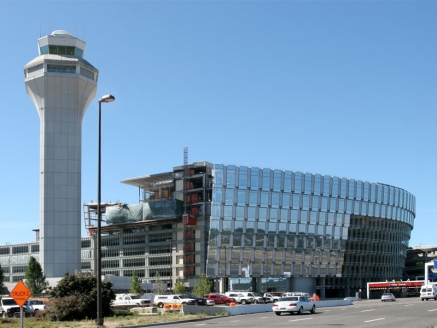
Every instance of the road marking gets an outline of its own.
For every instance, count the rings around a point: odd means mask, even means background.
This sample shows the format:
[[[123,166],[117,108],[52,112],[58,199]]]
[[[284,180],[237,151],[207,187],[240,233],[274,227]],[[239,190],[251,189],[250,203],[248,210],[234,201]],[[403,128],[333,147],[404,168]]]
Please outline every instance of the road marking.
[[[376,319],[365,321],[363,322],[367,323],[376,321],[385,320],[385,318],[380,318]]]
[[[428,310],[429,312],[436,311],[437,311],[437,309],[431,309],[433,310]]]
[[[194,326],[202,326],[207,324],[197,324]]]
[[[241,320],[235,320],[233,321],[229,321],[232,322],[239,322]]]
[[[261,319],[265,319],[270,317],[261,317]]]
[[[405,304],[407,305],[403,305],[406,306],[413,306],[415,304]]]
[[[313,318],[303,318],[305,319],[301,319],[289,320],[289,322],[301,321],[306,320],[310,320]]]
[[[365,312],[374,311],[374,309],[371,309],[367,310],[363,310],[360,312]]]

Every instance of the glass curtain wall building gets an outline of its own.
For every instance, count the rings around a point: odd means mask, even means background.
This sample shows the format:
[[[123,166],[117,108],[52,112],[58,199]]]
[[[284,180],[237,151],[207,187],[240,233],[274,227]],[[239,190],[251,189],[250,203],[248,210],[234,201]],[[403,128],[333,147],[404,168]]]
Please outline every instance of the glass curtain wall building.
[[[365,287],[365,282],[397,279],[401,279],[409,240],[415,217],[415,197],[407,191],[390,185],[316,174],[254,167],[227,165],[215,165],[213,171],[214,181],[211,207],[210,232],[207,266],[207,275],[219,278],[230,278],[226,283],[235,286],[236,278],[251,277],[251,288],[258,290],[266,290],[262,283],[276,277],[285,281],[287,290],[312,290],[319,293],[324,297],[348,295]]]
[[[171,288],[180,277],[192,288],[203,273],[214,281],[214,292],[238,291],[277,292],[294,291],[318,293],[321,298],[355,296],[360,289],[365,291],[366,282],[402,280],[409,241],[415,218],[415,197],[407,191],[390,185],[317,174],[264,168],[196,162],[187,166],[173,167],[173,171],[126,179],[121,182],[138,188],[142,193],[137,204],[104,204],[105,223],[102,227],[102,274],[129,277],[135,271],[142,280],[153,282],[157,275]],[[5,281],[11,283],[23,279],[29,256],[39,259],[39,236],[36,242],[24,245],[8,245],[0,247],[0,263],[5,273]],[[91,237],[83,237],[81,247],[82,272],[95,273],[95,241],[96,203],[84,204],[84,220]],[[363,298],[369,296],[373,298],[379,296],[362,294]]]

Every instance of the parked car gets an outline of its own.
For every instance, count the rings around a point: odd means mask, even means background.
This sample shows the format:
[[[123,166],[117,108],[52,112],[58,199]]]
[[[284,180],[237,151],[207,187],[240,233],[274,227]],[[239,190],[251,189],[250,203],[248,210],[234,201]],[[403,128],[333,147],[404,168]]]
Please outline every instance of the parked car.
[[[381,297],[381,301],[383,302],[388,301],[395,301],[395,296],[391,293],[384,293]]]
[[[264,293],[263,296],[266,301],[267,302],[272,303],[277,301],[281,298],[279,296],[268,293]]]
[[[253,304],[262,303],[266,303],[266,301],[262,295],[258,293],[250,292],[242,292],[240,293],[247,297],[253,297]]]
[[[189,298],[194,299],[196,301],[196,305],[205,306],[207,305],[207,300],[205,298],[201,298],[197,297],[194,295],[190,294],[186,294]]]
[[[215,302],[211,299],[206,299],[205,297],[206,305],[209,306],[214,306],[215,304]]]
[[[230,305],[231,302],[236,302],[234,298],[231,298],[221,294],[208,294],[204,296],[206,299],[213,300],[216,305],[219,304]]]
[[[254,298],[250,296],[246,296],[239,292],[227,292],[226,291],[225,296],[230,297],[235,299],[236,303],[243,304],[249,304],[253,303]]]
[[[133,294],[116,294],[116,298],[111,304],[111,306],[116,307],[138,306],[139,307],[148,307],[152,305],[152,303],[151,299],[145,299],[140,297],[140,296]]]
[[[18,316],[20,315],[20,308],[13,298],[5,297],[0,299],[0,301],[1,307],[0,307],[2,318]],[[23,310],[25,313],[26,309],[24,306]]]
[[[42,300],[38,300],[30,299],[32,300],[28,300],[25,305],[26,310],[25,312],[27,313],[36,314],[40,311],[44,311],[46,309],[46,305],[44,301]]]
[[[277,315],[281,315],[283,312],[287,312],[291,314],[295,312],[302,315],[304,311],[308,311],[311,313],[316,313],[316,306],[315,302],[311,300],[304,296],[291,296],[289,297],[285,297],[274,303],[272,308],[273,312]]]
[[[282,297],[299,296],[303,296],[309,299],[311,299],[311,295],[309,293],[305,292],[287,292],[283,294],[282,293]]]

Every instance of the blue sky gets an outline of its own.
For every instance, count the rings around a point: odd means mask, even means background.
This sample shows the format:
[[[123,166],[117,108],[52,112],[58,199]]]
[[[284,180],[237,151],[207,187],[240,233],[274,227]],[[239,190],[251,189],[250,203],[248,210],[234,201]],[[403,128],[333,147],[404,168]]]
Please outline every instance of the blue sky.
[[[83,121],[82,174],[82,202],[97,201],[97,99],[108,92],[116,97],[115,103],[103,104],[102,123],[102,201],[138,202],[138,189],[119,183],[123,179],[168,171],[183,163],[183,147],[189,147],[189,162],[200,161],[302,171],[385,183],[406,189],[416,196],[417,215],[409,246],[436,244],[433,228],[437,211],[436,197],[437,57],[437,1],[327,1],[11,1],[0,1],[2,44],[0,67],[2,128],[0,134],[2,154],[0,164],[1,244],[30,242],[36,239],[32,230],[39,228],[39,116],[25,89],[23,66],[38,55],[37,39],[59,29],[66,30],[87,42],[85,58],[100,71],[97,96],[88,108]]]

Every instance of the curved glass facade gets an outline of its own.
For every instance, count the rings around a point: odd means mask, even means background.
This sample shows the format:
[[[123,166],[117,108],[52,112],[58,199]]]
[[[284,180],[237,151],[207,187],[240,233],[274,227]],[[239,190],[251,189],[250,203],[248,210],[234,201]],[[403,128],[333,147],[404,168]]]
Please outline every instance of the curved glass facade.
[[[415,217],[415,197],[407,191],[390,185],[317,174],[243,166],[225,165],[214,165],[213,173],[214,179],[211,207],[210,232],[207,261],[207,275],[218,277],[326,277],[324,284],[333,288],[361,286],[361,279],[374,281],[401,278],[408,244]]]

